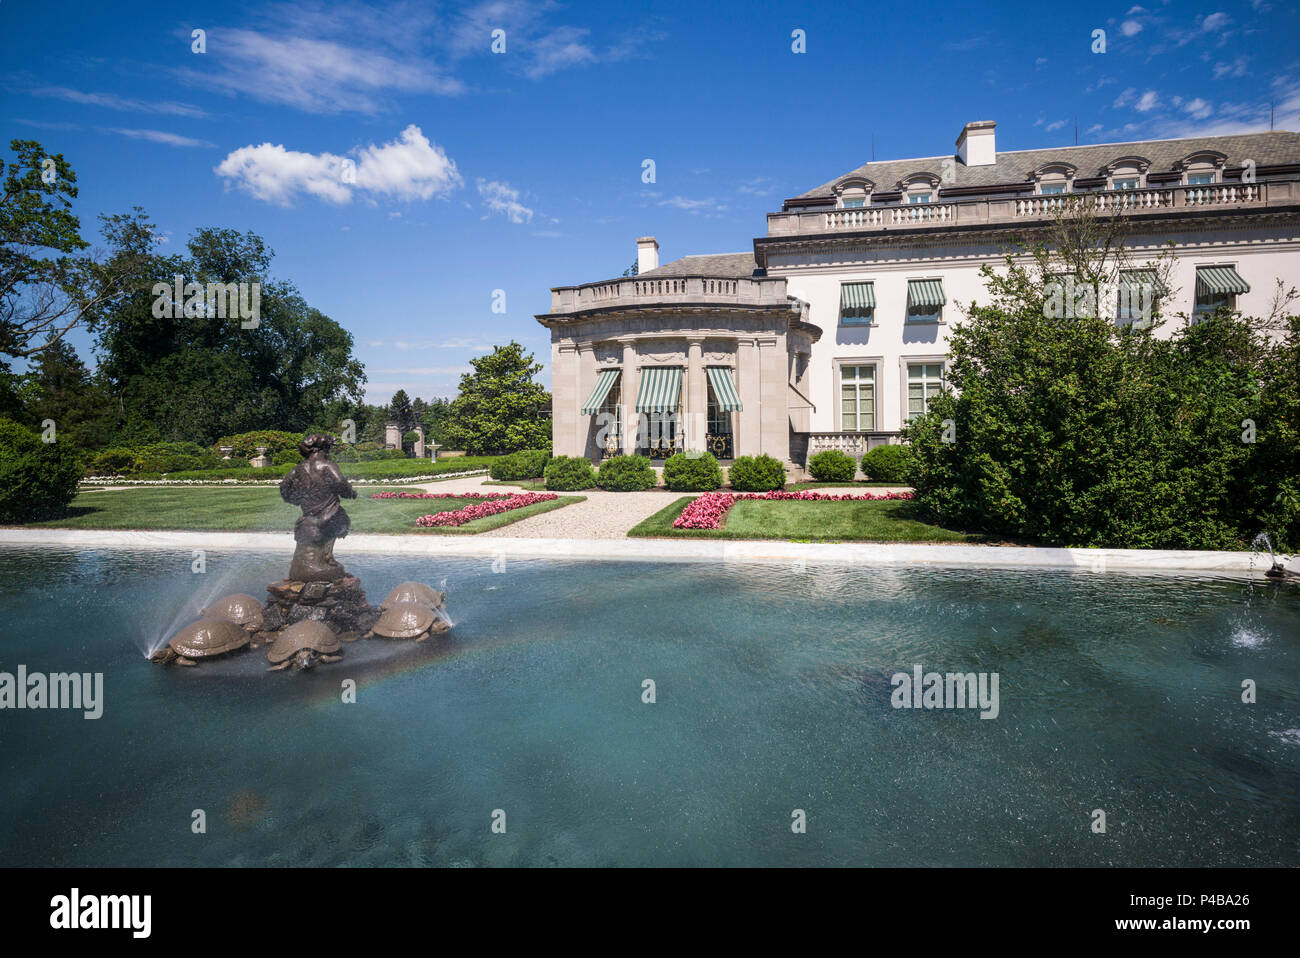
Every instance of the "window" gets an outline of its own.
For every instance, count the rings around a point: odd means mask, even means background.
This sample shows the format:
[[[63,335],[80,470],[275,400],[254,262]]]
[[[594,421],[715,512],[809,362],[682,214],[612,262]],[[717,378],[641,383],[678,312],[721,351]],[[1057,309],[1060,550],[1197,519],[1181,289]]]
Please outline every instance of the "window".
[[[863,283],[844,283],[841,287],[841,307],[840,324],[844,326],[874,326],[874,310],[876,305],[874,293],[874,285],[871,281]]]
[[[852,432],[869,432],[875,430],[874,384],[875,365],[846,365],[841,367],[841,430]]]
[[[907,365],[908,403],[907,420],[927,413],[931,399],[943,389],[943,363],[927,363],[925,364],[911,364]]]
[[[908,289],[908,301],[906,321],[910,323],[938,323],[942,321],[942,309],[946,302],[946,297],[941,279],[909,280]]]
[[[1250,291],[1250,287],[1231,265],[1198,267],[1196,273],[1195,298],[1195,315],[1200,316],[1209,314],[1220,308],[1236,309],[1236,296]]]
[[[865,197],[857,197],[855,198],[847,198],[842,201],[842,208],[863,208],[866,202]]]
[[[1211,185],[1215,182],[1214,173],[1197,173],[1195,174],[1189,174],[1187,178],[1187,185]]]
[[[606,423],[606,446],[616,450],[621,446],[622,427],[620,410],[622,377],[620,375],[613,383],[600,407],[597,422]],[[608,416],[608,419],[599,418],[599,416]]]
[[[1113,182],[1113,190],[1135,190],[1139,188],[1139,179],[1135,177],[1125,177],[1123,178],[1116,178]]]
[[[1057,195],[1065,193],[1065,184],[1045,184],[1040,186],[1040,194],[1045,195]]]
[[[926,204],[932,201],[932,192],[915,192],[908,195],[908,204]]]

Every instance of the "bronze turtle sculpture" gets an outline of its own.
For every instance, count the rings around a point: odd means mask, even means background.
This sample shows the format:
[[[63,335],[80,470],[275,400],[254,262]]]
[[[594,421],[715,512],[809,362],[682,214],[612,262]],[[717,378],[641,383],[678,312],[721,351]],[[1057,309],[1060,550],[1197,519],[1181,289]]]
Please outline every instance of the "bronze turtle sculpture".
[[[419,602],[401,602],[392,605],[384,611],[367,636],[376,636],[399,639],[413,639],[417,642],[423,641],[433,634],[444,632],[450,628],[450,624],[444,615],[429,606]]]
[[[267,654],[267,658],[272,664],[267,670],[282,670],[292,666],[298,669],[309,669],[318,662],[330,663],[342,660],[341,644],[338,636],[327,626],[317,620],[303,620],[283,630],[276,638]]]
[[[264,610],[262,604],[251,595],[236,593],[219,598],[201,611],[202,618],[227,620],[242,627],[250,633],[258,632],[262,628]]]
[[[387,610],[396,604],[415,602],[431,608],[436,608],[443,605],[446,594],[422,583],[408,581],[399,585],[392,590],[380,605],[380,610]]]
[[[174,662],[184,666],[195,666],[198,659],[216,657],[247,646],[251,637],[244,628],[224,619],[200,619],[180,629],[163,648],[150,657],[153,661],[163,664]]]

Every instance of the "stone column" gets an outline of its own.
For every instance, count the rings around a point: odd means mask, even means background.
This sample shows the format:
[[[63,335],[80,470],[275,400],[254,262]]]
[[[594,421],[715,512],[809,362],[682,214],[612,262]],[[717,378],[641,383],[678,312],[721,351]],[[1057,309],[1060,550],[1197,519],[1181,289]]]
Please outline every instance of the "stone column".
[[[581,407],[586,401],[596,383],[596,365],[594,351],[594,343],[578,343],[575,366],[576,396],[574,408],[576,412],[574,455],[591,457],[592,451],[591,446],[595,432],[592,426],[597,420],[595,416],[582,415]]]
[[[423,425],[417,425],[414,427],[418,437],[414,445],[414,456],[418,459],[423,459],[425,455],[425,433]]]
[[[402,439],[402,433],[398,423],[394,421],[390,421],[385,423],[385,447],[391,449],[399,449],[403,448]]]
[[[625,339],[619,341],[623,349],[622,372],[621,376],[622,384],[621,400],[623,407],[623,453],[633,456],[636,452],[636,441],[639,416],[635,409],[640,377],[635,340]]]
[[[737,343],[737,385],[742,407],[737,416],[737,431],[734,438],[735,456],[756,455],[761,451],[760,390],[760,372],[756,342],[752,339],[739,339]]]
[[[789,443],[786,353],[780,341],[775,339],[763,339],[758,342],[761,383],[760,394],[760,410],[761,428],[760,451],[784,462],[789,460]]]
[[[577,397],[577,358],[575,346],[571,343],[554,343],[552,351],[552,432],[553,451],[556,456],[581,455],[582,449],[576,443],[577,426],[576,421],[579,417],[580,405],[584,397]]]
[[[703,451],[706,447],[705,442],[707,427],[707,387],[702,357],[702,339],[688,339],[688,357],[686,375],[686,401],[684,405],[687,449]]]

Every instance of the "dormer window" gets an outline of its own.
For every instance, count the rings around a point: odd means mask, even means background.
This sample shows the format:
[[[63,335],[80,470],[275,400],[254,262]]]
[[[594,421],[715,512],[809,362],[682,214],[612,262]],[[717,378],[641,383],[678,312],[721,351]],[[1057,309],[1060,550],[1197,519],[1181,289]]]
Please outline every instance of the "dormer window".
[[[907,202],[910,204],[916,204],[931,203],[933,193],[929,191],[919,191],[917,192],[909,192],[907,196]]]
[[[1117,190],[1135,190],[1139,188],[1140,184],[1140,177],[1117,177],[1112,182],[1112,189]]]
[[[1073,182],[1077,169],[1073,165],[1061,162],[1053,162],[1031,171],[1028,178],[1034,182],[1036,193],[1040,195],[1058,195],[1072,192]]]
[[[1057,183],[1053,184],[1041,184],[1038,192],[1042,195],[1058,195],[1066,193],[1066,188],[1064,183]]]
[[[1203,150],[1189,155],[1175,164],[1174,169],[1182,172],[1184,186],[1207,186],[1222,182],[1222,171],[1226,163],[1227,155],[1217,151]]]
[[[1134,156],[1129,156],[1116,159],[1102,170],[1108,178],[1108,189],[1120,191],[1127,190],[1136,190],[1145,188],[1145,182],[1146,174],[1150,166],[1150,161],[1146,158]]]
[[[866,201],[865,197],[860,196],[858,197],[846,197],[842,199],[841,206],[846,209],[855,208],[864,208]]]
[[[863,208],[869,205],[871,193],[874,188],[874,183],[861,177],[846,177],[833,187],[837,202],[837,207],[843,209],[850,209]]]
[[[1216,182],[1216,177],[1214,172],[1205,172],[1203,173],[1187,173],[1186,182],[1188,186],[1211,185]]]

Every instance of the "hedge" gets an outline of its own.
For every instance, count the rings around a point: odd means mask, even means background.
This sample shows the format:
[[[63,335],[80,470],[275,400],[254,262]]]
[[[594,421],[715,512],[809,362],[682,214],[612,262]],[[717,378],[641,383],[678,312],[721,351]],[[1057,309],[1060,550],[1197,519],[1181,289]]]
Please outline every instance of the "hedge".
[[[868,479],[883,482],[907,482],[908,472],[910,461],[910,452],[905,445],[881,445],[869,450],[861,459],[861,470]]]
[[[590,488],[596,484],[596,477],[590,462],[584,457],[561,457],[553,457],[547,464],[544,471],[545,487],[552,491],[576,491]]]
[[[671,491],[712,491],[721,487],[723,479],[722,471],[716,459],[712,454],[706,452],[696,456],[686,453],[677,453],[666,460],[663,469],[664,482]]]
[[[831,482],[852,482],[856,474],[856,463],[854,458],[839,450],[832,450],[819,451],[808,460],[808,470],[815,480]]]
[[[543,476],[546,465],[552,457],[549,450],[539,449],[537,450],[523,450],[500,457],[493,462],[490,472],[491,478],[498,481],[513,481],[532,480]]]
[[[640,491],[654,488],[657,484],[657,478],[648,458],[637,456],[619,455],[605,460],[600,465],[597,481],[601,488],[614,491]]]
[[[66,443],[44,443],[38,434],[13,421],[0,419],[0,522],[26,522],[55,517],[63,513],[76,494],[82,470],[77,451]]]
[[[743,456],[736,459],[728,471],[728,480],[734,490],[746,492],[764,492],[783,488],[787,478],[784,466],[779,460],[767,455]]]

